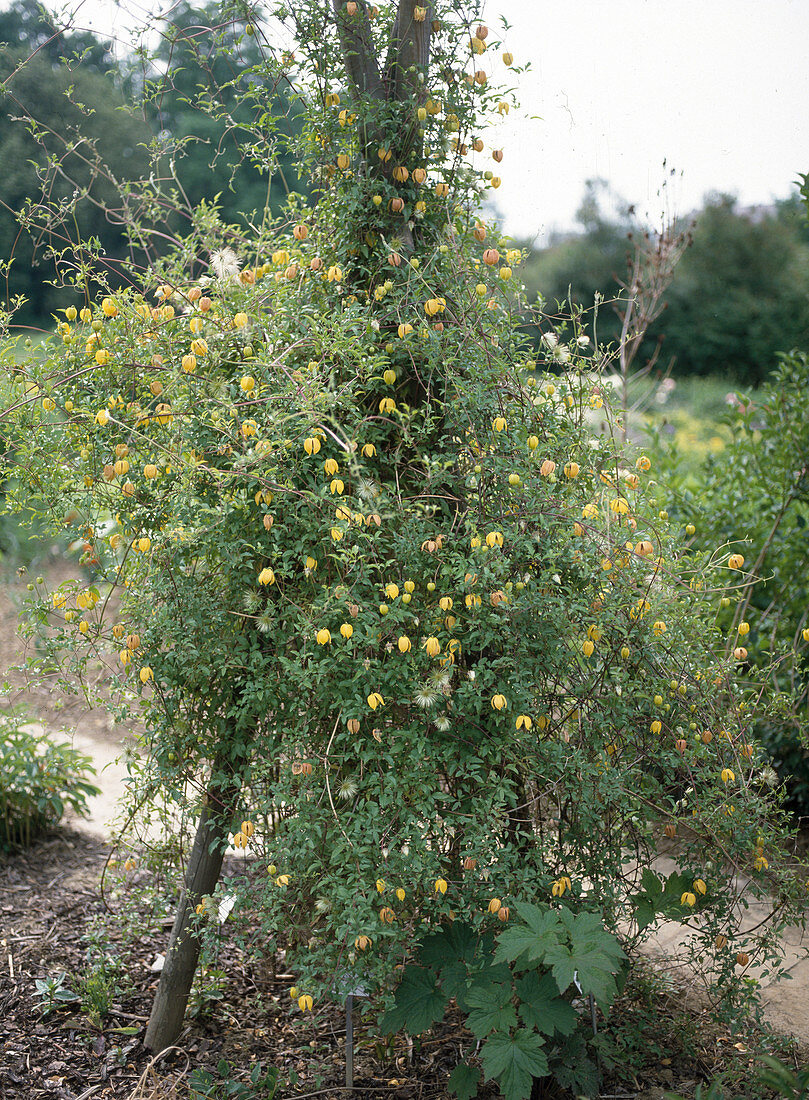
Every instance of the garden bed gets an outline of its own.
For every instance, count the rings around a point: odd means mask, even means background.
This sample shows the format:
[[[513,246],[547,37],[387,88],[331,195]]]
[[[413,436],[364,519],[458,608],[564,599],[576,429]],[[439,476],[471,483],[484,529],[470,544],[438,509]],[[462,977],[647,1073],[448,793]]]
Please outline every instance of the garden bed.
[[[187,1097],[191,1075],[205,1068],[220,1082],[219,1063],[226,1059],[232,1079],[246,1082],[253,1065],[279,1070],[278,1096],[342,1096],[345,1078],[345,1013],[341,1005],[327,1005],[307,1017],[289,1009],[292,975],[285,974],[282,955],[271,966],[248,962],[229,936],[224,935],[218,965],[225,978],[195,1016],[187,1021],[175,1053],[164,1056],[150,1072],[152,1056],[141,1044],[157,977],[150,965],[165,946],[167,929],[143,926],[128,944],[114,922],[106,919],[98,881],[110,847],[84,834],[66,831],[45,837],[27,851],[6,857],[0,867],[0,1010],[5,1041],[0,1054],[0,1098],[76,1100]],[[698,1081],[728,1070],[738,1092],[751,1074],[756,1035],[734,1036],[711,1019],[710,1011],[686,999],[685,989],[660,974],[646,978],[614,1007],[612,1056],[617,1067],[607,1074],[602,1096],[661,1098],[669,1088],[692,1096]],[[473,1041],[457,1022],[451,1020],[412,1045],[399,1036],[390,1047],[374,1039],[361,1021],[357,1021],[354,1097],[360,1100],[383,1097],[425,1100],[447,1096],[446,1080],[461,1047],[468,1050]],[[66,974],[63,985],[72,992],[82,989],[81,975],[87,973],[89,944],[97,951],[99,918],[109,938],[105,949],[126,961],[124,980],[112,991],[101,1019],[90,1018],[103,1000],[102,991],[84,988],[82,1000],[68,1001],[45,1016],[37,1007],[36,982]],[[781,1055],[800,1066],[807,1052]],[[243,1100],[270,1092],[243,1092]],[[115,904],[128,904],[124,895]]]

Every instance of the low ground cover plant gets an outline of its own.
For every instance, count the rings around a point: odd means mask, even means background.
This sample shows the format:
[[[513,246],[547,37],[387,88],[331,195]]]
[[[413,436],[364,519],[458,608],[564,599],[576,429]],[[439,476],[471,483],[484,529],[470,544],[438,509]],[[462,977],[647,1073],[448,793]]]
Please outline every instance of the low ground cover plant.
[[[7,713],[0,715],[0,846],[4,849],[20,845],[27,845],[44,830],[59,824],[67,807],[80,815],[88,813],[87,799],[98,793],[98,788],[90,781],[94,776],[90,758],[74,748],[66,741],[45,733],[20,714]]]

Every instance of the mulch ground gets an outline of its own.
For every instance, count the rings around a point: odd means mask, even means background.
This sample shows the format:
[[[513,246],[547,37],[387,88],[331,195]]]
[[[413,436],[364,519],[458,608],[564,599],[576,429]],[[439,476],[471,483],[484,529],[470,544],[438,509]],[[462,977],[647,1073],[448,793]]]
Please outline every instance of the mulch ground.
[[[291,975],[283,975],[282,966],[255,968],[225,945],[220,964],[228,979],[224,997],[212,1004],[210,1013],[186,1024],[174,1054],[165,1056],[149,1071],[152,1055],[141,1044],[158,976],[149,969],[157,951],[165,949],[168,921],[159,929],[118,947],[127,960],[127,979],[116,993],[106,1016],[95,1026],[75,1001],[44,1015],[38,1010],[35,981],[66,973],[66,986],[75,990],[75,977],[86,968],[88,945],[85,935],[105,912],[98,881],[110,847],[82,833],[64,831],[40,840],[34,847],[0,862],[0,1098],[72,1100],[187,1097],[189,1075],[200,1066],[218,1075],[216,1067],[223,1057],[234,1069],[234,1075],[245,1082],[253,1064],[278,1067],[282,1083],[296,1078],[296,1086],[279,1091],[278,1095],[339,1097],[345,1090],[345,1013],[339,1005],[303,1019],[289,1014]],[[422,1100],[447,1096],[445,1082],[457,1059],[459,1044],[471,1038],[450,1025],[422,1043],[418,1052],[403,1046],[381,1061],[369,1040],[364,1042],[361,1022],[356,1021],[355,1090],[350,1094],[358,1100],[380,1097]]]
[[[282,1084],[276,1096],[365,1100],[436,1100],[447,1097],[446,1082],[462,1048],[469,1049],[471,1037],[453,1020],[410,1047],[400,1037],[392,1049],[383,1049],[356,1023],[355,1091],[345,1091],[345,1014],[339,1005],[303,1018],[289,1013],[291,976],[283,973],[282,957],[272,965],[252,963],[226,941],[219,964],[226,977],[221,998],[208,1004],[209,1011],[188,1021],[174,1051],[155,1063],[142,1042],[157,978],[149,967],[158,951],[164,950],[170,921],[158,919],[158,928],[142,926],[127,943],[106,916],[98,880],[110,851],[107,845],[85,834],[63,830],[43,838],[27,850],[0,859],[0,1098],[75,1100],[187,1100],[190,1075],[206,1067],[218,1081],[217,1064],[225,1058],[235,1079],[246,1082],[252,1065],[277,1066]],[[603,1087],[602,1096],[661,1100],[669,1088],[693,1095],[697,1082],[735,1059],[738,1080],[752,1060],[748,1045],[711,1024],[710,1012],[692,1013],[684,1033],[682,998],[675,989],[660,999],[648,1024],[648,1052],[642,1024],[627,1025],[626,1067]],[[104,1018],[94,1023],[81,1003],[72,1001],[44,1016],[37,1006],[35,981],[64,974],[71,990],[88,963],[88,935],[101,920],[110,937],[106,950],[125,961],[125,977],[115,989]],[[661,1025],[682,1036],[682,1049],[661,1051]],[[628,1019],[637,1006],[615,1006]],[[498,1093],[485,1089],[479,1096],[492,1097]],[[800,1053],[792,1054],[793,1064],[800,1064]],[[537,1093],[549,1099],[562,1093]],[[218,1090],[214,1097],[232,1095]]]

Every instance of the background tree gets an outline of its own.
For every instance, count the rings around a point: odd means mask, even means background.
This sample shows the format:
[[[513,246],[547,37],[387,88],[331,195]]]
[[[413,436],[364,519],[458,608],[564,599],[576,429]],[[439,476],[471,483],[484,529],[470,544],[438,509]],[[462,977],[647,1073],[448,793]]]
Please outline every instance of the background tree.
[[[740,210],[732,196],[714,196],[688,221],[694,221],[692,243],[678,264],[666,296],[666,308],[649,331],[651,346],[662,338],[658,366],[674,363],[674,374],[720,374],[746,385],[760,385],[772,370],[774,350],[809,349],[809,255],[804,224],[794,198],[774,205],[773,209]],[[578,218],[582,233],[556,241],[527,259],[525,275],[529,296],[542,295],[546,315],[552,317],[569,295],[577,308],[591,310],[597,294],[606,298],[597,315],[597,337],[602,344],[619,345],[621,324],[609,300],[624,297],[622,288],[635,239],[644,232],[631,208],[614,202],[618,213],[608,214],[603,210],[606,185],[601,181],[590,182]]]
[[[106,46],[88,33],[58,33],[37,5],[21,0],[0,15],[0,41],[11,43],[0,50],[0,79],[5,83],[0,117],[0,157],[4,166],[0,183],[0,259],[11,266],[3,272],[4,298],[9,304],[19,297],[26,299],[16,318],[26,324],[45,324],[65,296],[51,283],[60,281],[54,255],[69,253],[72,241],[96,242],[89,250],[107,257],[110,275],[127,253],[127,238],[121,219],[120,181],[135,178],[147,172],[150,132],[144,122],[125,110],[123,93],[111,78],[118,72]],[[29,233],[19,218],[36,217],[36,198],[46,177],[51,200],[68,203],[60,219],[49,218],[47,227],[32,225]],[[112,177],[107,167],[116,165]],[[66,62],[77,65],[74,72]]]

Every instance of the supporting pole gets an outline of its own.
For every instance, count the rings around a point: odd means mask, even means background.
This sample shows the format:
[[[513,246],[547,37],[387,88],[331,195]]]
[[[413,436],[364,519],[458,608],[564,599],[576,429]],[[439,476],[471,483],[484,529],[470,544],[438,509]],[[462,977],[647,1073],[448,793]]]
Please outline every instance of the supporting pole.
[[[353,1019],[352,1015],[353,1003],[353,997],[350,993],[346,999],[346,1059],[345,1082],[347,1088],[353,1089],[353,1057],[354,1053],[353,1046]]]
[[[220,876],[231,817],[223,811],[221,803],[209,792],[205,798],[186,874],[185,887],[181,895],[144,1041],[146,1047],[158,1053],[174,1044],[181,1030],[201,948],[194,924],[196,906],[203,896],[213,894]]]

